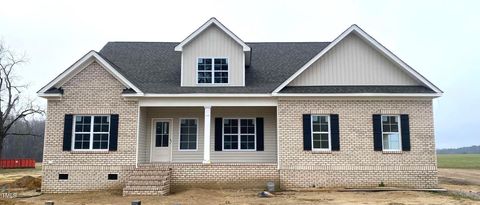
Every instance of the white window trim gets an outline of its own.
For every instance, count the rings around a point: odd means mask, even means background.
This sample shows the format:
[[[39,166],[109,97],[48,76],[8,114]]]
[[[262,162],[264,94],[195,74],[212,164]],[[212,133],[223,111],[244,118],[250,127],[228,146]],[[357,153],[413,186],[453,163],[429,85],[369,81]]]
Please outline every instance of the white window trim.
[[[311,131],[311,141],[312,151],[331,151],[331,122],[330,115],[311,115],[310,119]],[[327,117],[328,123],[328,133],[319,131],[315,132],[313,130],[313,120],[314,116],[317,117]],[[327,149],[323,148],[314,148],[313,137],[314,134],[328,134],[328,147]]]
[[[222,121],[222,151],[231,152],[253,152],[258,150],[256,150],[257,144],[257,131],[256,118],[240,118],[231,117],[227,118],[223,118]],[[224,124],[225,120],[238,120],[238,131],[237,135],[238,139],[238,148],[236,149],[225,149],[224,146],[224,137],[225,139]],[[246,119],[253,120],[253,123],[255,127],[254,137],[254,149],[241,149],[241,126],[240,128],[241,123],[239,122],[243,119]]]
[[[178,151],[185,152],[193,152],[198,151],[199,131],[199,119],[197,118],[191,118],[185,117],[187,118],[179,118],[179,126],[178,124],[179,129],[178,134],[179,132],[178,139]],[[184,120],[195,120],[197,128],[196,131],[196,149],[181,149],[180,142],[181,144],[181,121]]]
[[[400,115],[381,115],[381,121],[382,137],[381,135],[382,143],[382,151],[391,152],[395,152],[402,151],[402,141],[401,128]],[[383,135],[386,134],[394,134],[398,133],[399,141],[399,149],[384,149]],[[383,118],[384,116],[388,117],[392,117],[392,116],[397,118],[398,128],[398,132],[384,132],[383,129]]]
[[[230,74],[230,62],[228,57],[197,57],[196,60],[195,65],[196,69],[195,77],[196,75],[195,81],[196,85],[203,86],[221,86],[230,85],[231,81]],[[211,72],[212,76],[212,82],[210,83],[199,83],[198,80],[198,73],[201,72],[208,72],[206,71],[199,71],[198,68],[198,63],[199,59],[211,59],[212,61],[212,68]],[[219,71],[222,72],[227,72],[228,83],[215,83],[214,80],[214,76],[215,72],[214,67],[215,63],[214,62],[215,59],[226,59],[228,67],[228,70],[226,71]]]
[[[110,115],[74,115],[73,118],[72,137],[72,142],[71,147],[72,145],[72,151],[76,151],[80,152],[85,151],[91,152],[92,151],[98,151],[100,152],[109,151],[110,135],[111,123],[111,119]],[[91,117],[90,132],[77,132],[75,131],[76,123],[76,116]],[[94,125],[94,117],[98,117],[96,116],[102,117],[106,116],[108,118],[109,122],[109,128],[108,132],[95,132],[93,131]],[[89,149],[75,149],[75,135],[78,134],[90,134]],[[95,134],[108,134],[107,147],[107,149],[93,149],[93,135]]]

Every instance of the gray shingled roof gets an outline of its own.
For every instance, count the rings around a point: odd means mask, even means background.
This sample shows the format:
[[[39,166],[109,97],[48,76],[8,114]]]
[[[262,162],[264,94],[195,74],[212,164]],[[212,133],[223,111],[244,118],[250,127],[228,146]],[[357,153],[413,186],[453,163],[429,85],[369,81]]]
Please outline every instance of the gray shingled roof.
[[[325,94],[338,93],[436,93],[432,90],[424,86],[294,86],[296,87],[291,86],[287,86],[280,91],[282,93],[321,93]]]
[[[181,73],[180,64],[181,53],[174,51],[174,47],[180,43],[174,42],[109,42],[100,50],[99,54],[105,58],[124,76],[132,83],[145,93],[171,94],[174,93],[270,93],[328,45],[330,42],[280,42],[258,43],[247,43],[251,48],[251,64],[246,70],[246,87],[180,87],[180,77]]]
[[[246,70],[246,87],[180,87],[181,63],[181,53],[174,51],[174,47],[180,43],[176,42],[109,42],[98,53],[113,65],[117,70],[144,93],[168,94],[205,93],[270,93],[279,86],[329,44],[329,42],[280,42],[258,43],[247,43],[251,48],[251,64]],[[434,91],[424,86],[307,86],[291,87],[287,86],[279,92],[284,93],[434,93]],[[132,93],[132,90],[126,90],[125,93]]]

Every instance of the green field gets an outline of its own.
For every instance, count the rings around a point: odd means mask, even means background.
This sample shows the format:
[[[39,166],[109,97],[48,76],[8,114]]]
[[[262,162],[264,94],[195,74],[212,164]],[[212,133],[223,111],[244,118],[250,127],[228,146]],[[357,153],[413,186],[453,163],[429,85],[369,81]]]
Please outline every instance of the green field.
[[[471,169],[480,169],[480,154],[438,154],[437,157],[438,163],[438,167],[441,168],[450,168]]]

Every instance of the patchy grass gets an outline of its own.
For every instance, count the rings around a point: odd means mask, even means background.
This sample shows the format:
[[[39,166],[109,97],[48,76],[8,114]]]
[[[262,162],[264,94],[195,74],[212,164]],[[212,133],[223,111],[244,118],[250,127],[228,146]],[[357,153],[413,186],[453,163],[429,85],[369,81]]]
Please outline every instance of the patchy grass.
[[[438,154],[437,157],[438,163],[438,167],[441,168],[447,168],[468,169],[480,169],[480,154]]]

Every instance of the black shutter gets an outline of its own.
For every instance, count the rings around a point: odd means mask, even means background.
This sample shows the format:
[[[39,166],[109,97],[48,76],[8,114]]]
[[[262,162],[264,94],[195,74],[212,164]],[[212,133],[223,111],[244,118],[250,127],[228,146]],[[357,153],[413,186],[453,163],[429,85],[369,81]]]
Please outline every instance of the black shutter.
[[[63,147],[63,151],[71,151],[72,145],[72,140],[73,122],[73,115],[70,114],[66,114],[64,120],[64,128]]]
[[[259,151],[264,151],[264,119],[262,118],[256,118],[256,139],[257,137],[256,146],[256,150]]]
[[[304,114],[303,117],[303,124],[304,146],[304,150],[307,151],[312,150],[311,137],[311,115],[309,114]]]
[[[401,130],[401,136],[402,150],[405,151],[409,151],[411,150],[410,143],[410,139],[409,120],[409,116],[407,115],[402,115],[400,116]]]
[[[223,129],[222,127],[223,123],[223,119],[221,118],[215,118],[215,151],[222,151],[222,143]]]
[[[373,115],[373,126],[374,144],[374,151],[382,151],[382,134],[381,119],[381,115]]]
[[[117,150],[118,140],[118,131],[119,119],[119,115],[117,114],[112,114],[110,118],[110,133],[109,146],[109,150],[111,151],[115,151]]]
[[[339,115],[337,114],[331,114],[330,116],[330,120],[331,126],[330,124],[331,138],[331,147],[332,151],[339,151],[340,149],[339,129]]]

